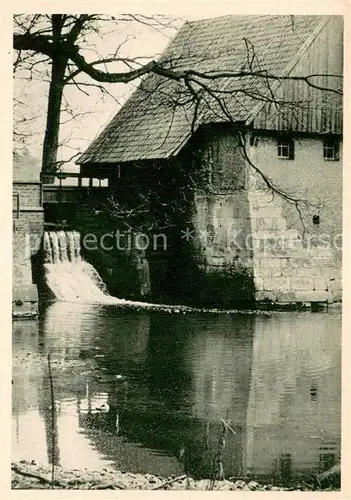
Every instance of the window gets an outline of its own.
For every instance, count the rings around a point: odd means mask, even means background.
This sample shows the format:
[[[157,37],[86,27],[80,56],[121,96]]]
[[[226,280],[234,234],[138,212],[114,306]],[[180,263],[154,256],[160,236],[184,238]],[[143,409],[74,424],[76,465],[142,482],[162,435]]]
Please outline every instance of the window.
[[[333,161],[339,160],[339,140],[335,138],[325,138],[323,144],[323,152],[324,160],[335,160]]]
[[[335,465],[337,461],[336,452],[336,446],[337,446],[335,442],[324,442],[322,446],[320,446],[319,451],[319,472],[324,472],[324,471],[329,469]]]
[[[285,159],[290,159],[290,160],[294,159],[294,141],[291,139],[287,138],[283,138],[278,141],[278,158]]]
[[[335,453],[320,453],[319,458],[319,472],[323,472],[333,467],[336,463],[336,458]]]
[[[292,458],[290,453],[288,453],[280,455],[279,460],[279,469],[281,477],[286,480],[289,480],[291,476],[292,470]]]
[[[315,385],[311,385],[310,390],[310,400],[313,401],[317,401],[317,387]]]

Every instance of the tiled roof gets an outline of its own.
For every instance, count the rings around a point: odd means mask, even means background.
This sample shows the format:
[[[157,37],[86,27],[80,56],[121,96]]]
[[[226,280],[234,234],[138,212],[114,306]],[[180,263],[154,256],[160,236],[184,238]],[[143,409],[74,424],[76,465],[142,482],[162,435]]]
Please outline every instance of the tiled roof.
[[[217,18],[186,23],[174,38],[162,56],[161,61],[172,61],[173,69],[194,69],[204,72],[228,70],[233,71],[248,70],[249,66],[266,70],[277,75],[282,74],[301,47],[323,20],[323,16],[225,16]],[[151,74],[144,79],[142,83],[103,131],[80,158],[77,163],[116,163],[146,159],[156,159],[167,158],[178,152],[192,134],[192,123],[194,112],[194,103],[186,103],[190,96],[184,85],[157,75]],[[247,77],[238,79],[226,79],[216,80],[215,85],[221,90],[226,110],[234,121],[244,121],[251,113],[258,100],[241,92],[234,94],[227,91],[238,89],[262,94],[267,88],[262,80]],[[228,121],[226,114],[215,101],[206,94],[207,103],[202,110],[201,123]],[[215,84],[211,80],[211,88]]]

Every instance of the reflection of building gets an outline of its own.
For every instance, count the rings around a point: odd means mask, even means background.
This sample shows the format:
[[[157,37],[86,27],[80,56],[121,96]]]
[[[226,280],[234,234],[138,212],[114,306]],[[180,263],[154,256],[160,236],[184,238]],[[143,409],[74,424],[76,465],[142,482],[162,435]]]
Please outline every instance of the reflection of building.
[[[207,425],[207,439],[210,444],[208,452],[209,457],[213,457],[217,444],[222,432],[221,419],[228,421],[235,432],[226,431],[226,444],[222,454],[224,470],[229,475],[240,475],[242,471],[243,457],[246,438],[246,424],[252,354],[252,347],[255,321],[253,316],[236,316],[208,317],[199,334],[191,336],[188,348],[189,354],[188,360],[193,379],[193,403],[192,414],[204,422],[203,426]]]
[[[289,474],[325,468],[332,464],[339,450],[340,424],[340,319],[335,314],[274,314],[270,317],[246,315],[180,315],[124,313],[113,308],[83,310],[74,315],[75,306],[61,305],[50,308],[41,325],[41,335],[34,331],[22,339],[19,327],[14,332],[14,353],[39,353],[42,360],[38,366],[29,361],[15,367],[13,391],[14,438],[16,451],[27,450],[22,458],[45,460],[50,448],[51,413],[45,353],[52,349],[54,364],[54,383],[57,408],[57,429],[61,463],[65,467],[102,467],[111,462],[122,470],[168,475],[182,473],[184,464],[178,457],[183,448],[191,476],[208,477],[222,428],[221,419],[228,420],[235,433],[227,432],[222,458],[225,475],[258,474]],[[16,431],[22,441],[16,444]]]
[[[288,478],[292,473],[301,474],[324,470],[337,461],[340,450],[340,317],[329,315],[313,315],[313,322],[310,315],[300,317],[283,315],[274,316],[268,321],[257,318],[255,330],[251,384],[247,419],[246,472],[256,474],[280,474]]]
[[[71,304],[63,302],[55,302],[46,309],[41,320],[40,330],[45,336],[45,341],[42,352],[48,353],[49,352],[54,353],[56,364],[58,361],[63,365],[70,359],[77,359],[82,345],[93,346],[96,333],[95,324],[98,320],[99,316],[99,310],[90,305],[80,304]]]
[[[41,370],[40,366],[35,365],[36,360],[33,354],[37,352],[38,346],[38,320],[17,320],[13,322],[12,340],[13,338],[12,354],[14,361],[12,368],[13,389],[12,398],[12,412],[17,415],[25,413],[30,409],[37,408],[38,402],[38,395],[35,380],[38,375],[40,377]],[[26,376],[22,376],[25,372]]]
[[[339,450],[340,373],[338,318],[333,315],[291,315],[284,313],[270,318],[247,316],[207,316],[205,320],[197,316],[174,316],[168,323],[162,315],[152,315],[150,333],[144,363],[140,367],[144,380],[131,380],[121,383],[111,380],[102,386],[108,393],[109,412],[93,415],[89,423],[83,415],[79,421],[102,454],[122,466],[131,460],[136,470],[157,473],[162,469],[174,474],[182,465],[177,462],[180,450],[185,449],[189,471],[192,476],[208,476],[222,430],[221,418],[229,421],[236,434],[227,431],[222,460],[226,476],[246,474],[261,475],[279,473],[283,475],[307,473],[330,466]],[[91,428],[110,433],[108,445],[101,434],[90,433]],[[143,449],[136,453],[135,444],[141,445]],[[167,456],[161,464],[159,454]],[[116,433],[117,418],[120,427]]]

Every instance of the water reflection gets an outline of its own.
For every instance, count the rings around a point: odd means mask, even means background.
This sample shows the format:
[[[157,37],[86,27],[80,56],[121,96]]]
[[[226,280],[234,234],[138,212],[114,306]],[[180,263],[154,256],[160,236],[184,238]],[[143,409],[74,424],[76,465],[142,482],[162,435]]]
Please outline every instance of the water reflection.
[[[102,468],[109,464],[123,470],[167,475],[180,473],[186,468],[194,477],[209,477],[213,458],[222,431],[221,418],[230,422],[231,431],[227,432],[222,457],[226,477],[250,474],[284,477],[324,469],[336,460],[340,449],[340,339],[341,323],[339,314],[278,314],[271,317],[150,313],[138,313],[107,307],[57,303],[47,309],[39,322],[14,323],[13,340],[13,460],[25,458],[51,461],[51,415],[46,360],[47,353],[51,352],[55,387],[57,445],[56,456],[62,466]]]
[[[281,315],[273,317],[269,322],[256,322],[247,424],[246,467],[247,472],[263,473],[288,477],[294,472],[302,474],[310,471],[319,472],[333,465],[337,459],[340,452],[340,410],[341,404],[340,341],[341,319],[335,315],[312,315],[309,322],[307,316],[303,316],[295,323],[291,315]],[[298,327],[300,319],[304,320]]]

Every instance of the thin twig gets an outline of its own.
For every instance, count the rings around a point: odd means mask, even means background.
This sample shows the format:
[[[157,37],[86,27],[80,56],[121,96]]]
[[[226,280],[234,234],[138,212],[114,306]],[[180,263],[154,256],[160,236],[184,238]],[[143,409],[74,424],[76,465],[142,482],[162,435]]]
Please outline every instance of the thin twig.
[[[156,490],[161,489],[166,486],[171,484],[175,482],[183,480],[187,478],[187,475],[183,475],[178,477],[177,477],[171,480],[165,482],[160,485],[156,486],[157,487],[152,488],[152,490]]]
[[[88,489],[100,490],[111,489],[115,490],[117,489],[121,490],[125,490],[124,486],[121,485],[117,483],[109,483],[105,484],[94,484]]]
[[[51,365],[50,352],[48,355],[48,361],[49,379],[50,383],[51,401],[51,425],[52,441],[51,460],[52,464],[51,473],[51,489],[54,489],[54,484],[55,462],[55,447],[56,443],[55,436],[55,408],[54,395],[53,382],[51,369]]]
[[[225,421],[225,420],[221,418],[222,419],[220,419],[223,425],[227,428],[234,434],[236,434],[236,433],[233,428],[229,425],[229,423]]]
[[[52,478],[49,479],[44,476],[41,475],[36,473],[23,470],[19,468],[15,465],[11,465],[11,470],[17,474],[18,474],[22,476],[31,478],[36,479],[41,483],[46,484],[52,484],[53,483]],[[66,483],[60,481],[56,479],[54,482],[56,486],[62,486],[60,487],[66,486]]]

